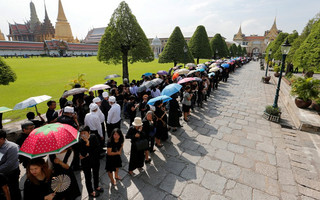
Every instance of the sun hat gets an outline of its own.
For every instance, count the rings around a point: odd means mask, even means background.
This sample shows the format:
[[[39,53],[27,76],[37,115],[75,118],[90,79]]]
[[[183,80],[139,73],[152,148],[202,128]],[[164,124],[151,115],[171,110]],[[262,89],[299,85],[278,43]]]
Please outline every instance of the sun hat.
[[[114,102],[112,103],[116,102],[116,98],[114,96],[110,96],[108,101],[110,102]]]
[[[98,105],[94,103],[92,103],[89,105],[90,111],[94,111],[98,109]]]
[[[131,124],[134,126],[142,126],[142,121],[140,117],[135,117],[134,120],[135,121]]]
[[[75,107],[67,106],[64,108],[64,112],[67,113],[74,113],[74,108]]]
[[[102,94],[103,98],[105,98],[109,96],[108,92],[103,92]]]
[[[92,101],[94,102],[92,103],[96,103],[101,102],[101,99],[99,97],[95,97]]]

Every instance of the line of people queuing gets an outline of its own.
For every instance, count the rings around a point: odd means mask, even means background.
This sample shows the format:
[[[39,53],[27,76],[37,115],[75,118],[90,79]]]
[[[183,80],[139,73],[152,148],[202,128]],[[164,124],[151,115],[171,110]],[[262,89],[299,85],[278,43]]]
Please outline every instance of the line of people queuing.
[[[28,122],[21,125],[22,133],[15,143],[8,141],[4,130],[0,130],[0,184],[3,190],[2,195],[7,196],[11,195],[11,199],[21,199],[21,193],[19,189],[19,161],[26,169],[27,178],[24,184],[24,189],[23,193],[24,199],[74,199],[81,195],[78,183],[73,172],[82,170],[85,177],[85,184],[89,196],[96,197],[103,193],[103,189],[99,184],[100,159],[106,157],[106,163],[105,167],[112,186],[123,179],[119,176],[119,170],[122,166],[121,156],[125,139],[131,139],[131,145],[128,172],[129,176],[135,176],[135,169],[142,173],[144,164],[151,164],[151,159],[149,153],[155,153],[155,147],[160,149],[169,137],[169,130],[173,133],[183,126],[179,123],[181,117],[188,124],[191,109],[193,113],[196,106],[203,108],[203,101],[207,101],[213,90],[218,89],[218,85],[221,80],[227,81],[229,72],[221,73],[217,72],[215,76],[208,77],[207,72],[198,72],[190,75],[199,79],[185,83],[180,92],[171,95],[172,100],[165,103],[158,101],[152,106],[147,103],[151,98],[159,96],[163,88],[182,79],[183,75],[173,81],[171,76],[158,76],[163,80],[161,84],[155,85],[148,89],[141,92],[137,89],[145,82],[154,79],[157,75],[144,76],[138,81],[133,80],[129,85],[125,78],[119,87],[113,79],[107,83],[110,87],[109,91],[99,90],[96,98],[93,92],[86,93],[74,94],[71,102],[65,97],[61,97],[59,101],[61,110],[56,112],[57,102],[51,100],[47,102],[48,109],[46,113],[47,122],[37,113],[40,120],[36,120],[33,112],[27,113]],[[18,154],[19,149],[32,130],[45,124],[56,122],[71,125],[80,132],[80,139],[78,143],[60,153],[40,158],[30,159]],[[50,187],[52,178],[62,174],[67,174],[71,180],[70,187],[63,192],[57,193]],[[130,127],[124,137],[121,128],[123,121],[128,121]],[[180,107],[179,100],[182,105],[182,111]]]

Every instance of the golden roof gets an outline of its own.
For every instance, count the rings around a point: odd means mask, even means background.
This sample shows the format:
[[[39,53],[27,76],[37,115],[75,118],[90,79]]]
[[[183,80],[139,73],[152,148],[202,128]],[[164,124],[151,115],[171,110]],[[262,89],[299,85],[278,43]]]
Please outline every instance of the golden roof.
[[[234,40],[243,40],[243,36],[242,32],[241,25],[240,26],[238,32],[234,37]]]
[[[271,40],[275,40],[279,33],[279,30],[277,29],[276,22],[276,18],[275,16],[274,22],[270,30],[266,36],[268,38]]]
[[[1,31],[0,29],[0,40],[5,40],[5,36],[4,35]]]
[[[74,40],[71,29],[70,25],[67,20],[65,15],[61,1],[62,0],[59,0],[58,15],[56,24],[55,29],[55,39],[63,40],[69,42],[73,42]]]

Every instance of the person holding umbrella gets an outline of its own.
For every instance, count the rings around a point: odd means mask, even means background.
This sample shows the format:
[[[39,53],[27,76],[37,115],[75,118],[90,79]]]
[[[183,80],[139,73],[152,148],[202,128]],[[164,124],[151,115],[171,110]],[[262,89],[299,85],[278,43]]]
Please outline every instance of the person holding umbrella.
[[[155,106],[155,110],[154,114],[156,122],[156,127],[155,140],[156,144],[155,145],[159,148],[163,147],[163,144],[161,144],[161,140],[166,140],[168,137],[167,118],[167,116],[165,110],[163,106],[163,102],[161,101],[156,101],[154,105]]]

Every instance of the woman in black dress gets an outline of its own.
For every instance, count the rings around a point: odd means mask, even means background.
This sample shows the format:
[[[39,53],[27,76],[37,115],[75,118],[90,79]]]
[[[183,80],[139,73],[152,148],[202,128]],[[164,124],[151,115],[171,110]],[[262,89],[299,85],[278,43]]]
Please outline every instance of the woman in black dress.
[[[118,174],[120,166],[121,168],[122,166],[121,153],[123,148],[124,138],[124,137],[121,130],[117,128],[115,128],[112,132],[107,144],[107,149],[106,168],[107,172],[111,182],[114,186],[116,184],[116,180],[121,180],[121,179]],[[114,180],[113,173],[114,171],[115,173],[115,178]]]
[[[155,133],[155,129],[153,115],[153,111],[148,111],[145,117],[142,122],[143,124],[142,132],[144,132],[146,136],[147,137],[149,142],[149,146],[148,150],[145,151],[145,163],[147,164],[151,162],[151,158],[149,158],[149,152],[153,153],[155,151],[154,149]]]
[[[55,197],[55,193],[54,192],[51,188],[51,171],[48,167],[48,166],[42,158],[35,158],[37,159],[32,159],[26,169],[27,178],[24,184],[24,199],[41,200],[51,200]]]
[[[103,190],[99,185],[99,174],[100,162],[99,155],[100,147],[100,143],[95,134],[90,134],[90,128],[87,126],[83,127],[81,127],[79,131],[81,139],[79,144],[80,154],[81,166],[82,166],[85,177],[85,182],[86,186],[89,196],[94,197],[100,196],[100,192],[103,192]],[[93,190],[92,185],[91,174],[92,170],[95,191]]]
[[[176,100],[177,96],[176,92],[175,94],[171,95],[172,100],[169,101],[169,109],[168,126],[170,126],[172,128],[172,132],[173,132],[177,131],[177,127],[181,127],[179,120],[180,116],[180,114],[182,115],[178,101]]]
[[[168,139],[168,134],[167,121],[167,117],[162,101],[156,101],[154,105],[156,109],[154,113],[156,124],[155,142],[157,147],[160,148],[164,145],[160,143],[162,139],[164,141]]]
[[[141,173],[143,171],[142,167],[144,166],[145,155],[144,154],[145,149],[139,151],[136,146],[136,142],[141,139],[145,139],[146,138],[144,133],[142,131],[142,125],[143,125],[140,117],[136,117],[133,122],[127,133],[126,136],[127,139],[131,139],[131,147],[129,165],[129,171],[128,173],[132,176],[134,176],[135,175],[133,171],[134,170],[138,168]]]

